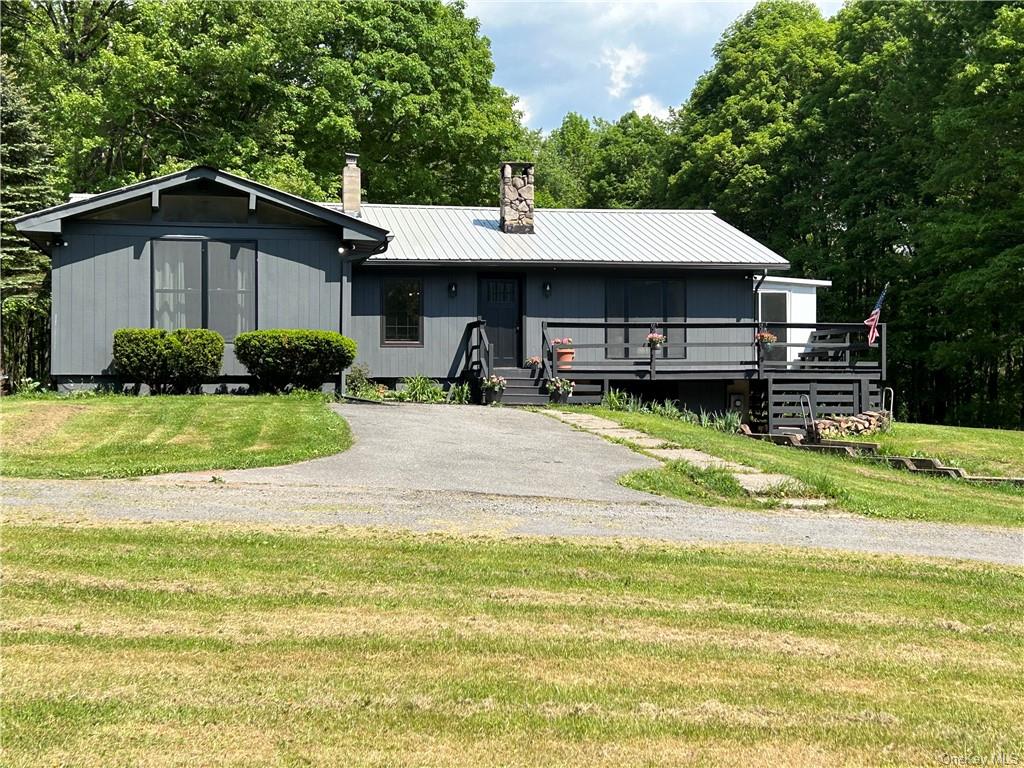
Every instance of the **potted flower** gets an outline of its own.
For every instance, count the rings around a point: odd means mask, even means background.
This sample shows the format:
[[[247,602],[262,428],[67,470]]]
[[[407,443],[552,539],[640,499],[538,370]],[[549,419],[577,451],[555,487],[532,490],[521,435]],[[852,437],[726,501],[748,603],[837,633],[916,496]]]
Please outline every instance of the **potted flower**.
[[[506,387],[506,378],[492,374],[482,380],[481,385],[484,403],[488,404],[500,402],[502,393]]]
[[[547,385],[551,400],[558,403],[566,403],[573,392],[575,384],[572,380],[557,377],[549,380]]]
[[[666,341],[666,336],[656,332],[652,332],[647,335],[646,340],[648,346],[652,349],[659,349]]]
[[[524,366],[527,368],[536,369],[541,367],[542,363],[540,356],[531,356],[524,361]]]
[[[556,349],[557,361],[560,363],[574,361],[575,351],[572,347],[567,348],[560,348]],[[561,345],[571,345],[574,341],[569,337],[563,338],[556,338],[552,340],[552,345],[557,348]]]
[[[772,345],[778,340],[776,335],[771,332],[763,329],[755,334],[755,343],[766,353],[772,349]]]

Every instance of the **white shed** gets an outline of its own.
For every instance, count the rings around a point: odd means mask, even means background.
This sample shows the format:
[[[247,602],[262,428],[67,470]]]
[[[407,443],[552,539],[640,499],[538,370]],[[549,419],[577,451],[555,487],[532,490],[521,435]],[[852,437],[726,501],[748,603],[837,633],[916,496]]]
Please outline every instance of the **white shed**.
[[[812,324],[817,322],[817,311],[816,302],[818,289],[832,286],[832,281],[778,276],[767,276],[758,292],[757,317],[784,343],[807,343],[812,329],[789,329],[774,324],[791,323],[805,323]],[[795,360],[800,351],[800,347],[776,348],[768,353],[769,359]]]

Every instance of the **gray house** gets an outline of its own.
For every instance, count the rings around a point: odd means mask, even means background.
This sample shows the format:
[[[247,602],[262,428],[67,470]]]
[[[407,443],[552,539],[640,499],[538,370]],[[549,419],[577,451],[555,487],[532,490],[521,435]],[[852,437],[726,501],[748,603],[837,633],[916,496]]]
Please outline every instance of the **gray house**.
[[[232,341],[239,332],[261,328],[314,328],[338,330],[359,342],[358,359],[376,379],[389,381],[416,374],[452,381],[498,373],[509,379],[506,402],[544,402],[546,380],[559,376],[576,381],[576,401],[593,401],[611,386],[680,398],[692,407],[754,409],[766,412],[774,427],[793,422],[802,394],[841,413],[877,403],[879,383],[885,376],[884,345],[868,348],[862,324],[790,323],[763,316],[759,292],[768,273],[788,269],[785,259],[706,210],[534,210],[532,164],[503,163],[494,181],[500,192],[498,208],[364,204],[360,199],[360,170],[350,154],[343,177],[343,203],[318,204],[212,168],[199,167],[97,195],[76,195],[67,203],[18,218],[16,226],[52,258],[52,374],[60,388],[89,385],[112,378],[112,335],[121,327],[209,327],[222,333],[227,344],[222,376],[225,382],[244,380],[246,372],[233,356]],[[755,334],[768,329],[776,336],[775,345],[755,344]],[[646,341],[652,331],[666,338],[653,349]],[[525,367],[531,357],[541,360],[538,368]]]

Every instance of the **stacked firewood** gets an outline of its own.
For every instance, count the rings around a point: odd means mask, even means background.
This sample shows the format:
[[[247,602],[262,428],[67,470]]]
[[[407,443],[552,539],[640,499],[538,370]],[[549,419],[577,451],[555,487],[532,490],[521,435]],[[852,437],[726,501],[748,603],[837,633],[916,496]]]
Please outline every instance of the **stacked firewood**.
[[[818,419],[816,423],[819,434],[823,437],[835,437],[870,434],[887,429],[890,423],[890,414],[885,411],[867,411],[851,416],[836,416]]]

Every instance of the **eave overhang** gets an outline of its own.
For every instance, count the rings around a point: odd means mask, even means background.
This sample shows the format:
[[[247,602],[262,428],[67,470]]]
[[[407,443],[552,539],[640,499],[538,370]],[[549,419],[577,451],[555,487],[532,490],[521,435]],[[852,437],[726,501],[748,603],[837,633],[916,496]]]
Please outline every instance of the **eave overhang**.
[[[16,229],[45,250],[57,240],[63,232],[63,222],[68,219],[132,200],[151,196],[156,206],[161,192],[199,180],[204,180],[250,195],[250,211],[255,209],[256,200],[261,199],[292,211],[317,219],[342,230],[342,238],[353,252],[365,258],[384,251],[392,237],[387,230],[350,215],[326,207],[292,194],[207,166],[196,166],[189,169],[23,215],[13,220]]]

